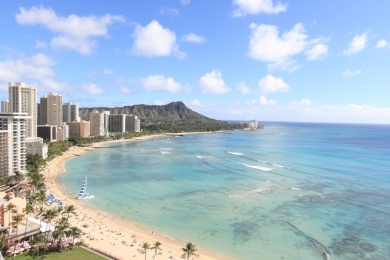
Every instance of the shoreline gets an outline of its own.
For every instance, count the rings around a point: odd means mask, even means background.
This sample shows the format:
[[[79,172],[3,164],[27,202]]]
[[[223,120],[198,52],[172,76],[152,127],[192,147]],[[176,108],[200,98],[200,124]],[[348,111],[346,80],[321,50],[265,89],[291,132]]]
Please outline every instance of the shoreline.
[[[68,205],[73,204],[76,208],[76,213],[79,217],[72,216],[73,225],[81,225],[86,224],[90,227],[86,229],[82,228],[88,234],[83,236],[79,239],[84,239],[84,243],[93,248],[97,248],[121,259],[135,259],[140,260],[145,258],[144,254],[138,251],[140,243],[147,242],[151,245],[157,241],[161,241],[162,255],[156,255],[156,259],[162,259],[171,257],[178,260],[183,254],[182,248],[185,247],[185,242],[171,238],[163,234],[156,233],[147,227],[140,224],[129,219],[122,218],[108,213],[87,204],[80,200],[76,199],[76,195],[71,193],[63,187],[61,180],[66,171],[64,166],[65,162],[75,157],[97,148],[105,147],[104,144],[123,142],[140,142],[168,136],[176,136],[192,134],[202,134],[221,133],[219,132],[192,132],[190,133],[162,134],[149,136],[144,136],[131,139],[115,140],[96,143],[88,147],[72,147],[62,155],[55,158],[48,163],[44,171],[45,178],[45,182],[49,191]],[[230,260],[231,258],[204,248],[197,247],[199,255],[196,259],[209,260]],[[148,249],[147,256],[154,256],[154,251]],[[94,239],[90,240],[91,235]],[[121,242],[126,241],[126,243]]]

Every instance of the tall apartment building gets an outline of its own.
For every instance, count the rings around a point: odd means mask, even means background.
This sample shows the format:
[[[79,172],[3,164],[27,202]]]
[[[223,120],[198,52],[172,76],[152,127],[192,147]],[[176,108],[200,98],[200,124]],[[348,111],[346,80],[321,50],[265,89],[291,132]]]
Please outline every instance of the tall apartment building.
[[[0,113],[0,178],[9,176],[14,175],[15,171],[25,172],[26,168],[26,146],[25,142],[27,129],[27,122],[32,118],[25,113]]]
[[[39,106],[38,114],[39,122],[38,120],[38,125],[47,125],[47,96],[44,96],[40,98],[40,102],[38,108]]]
[[[37,133],[38,137],[43,138],[43,140],[45,140],[49,142],[52,142],[57,140],[57,126],[53,125],[38,125],[37,128]]]
[[[126,118],[126,132],[140,132],[140,119],[137,118],[139,117],[132,115],[127,115]]]
[[[1,102],[1,113],[10,113],[10,107],[9,102],[8,100],[4,100],[2,101]]]
[[[93,136],[102,136],[105,134],[104,123],[104,118],[105,114],[104,113],[100,113],[97,111],[95,111],[90,114],[90,135]]]
[[[37,92],[36,88],[31,87],[27,86],[23,83],[9,82],[9,103],[10,113],[26,113],[29,118],[26,122],[26,133],[27,137],[37,137]]]
[[[63,106],[62,101],[62,96],[55,93],[50,93],[47,97],[47,124],[52,125],[60,126],[63,122],[63,117],[62,110]]]
[[[70,102],[63,104],[63,122],[69,122],[73,121],[80,122],[79,112],[79,108],[78,104],[73,104]]]
[[[125,133],[126,131],[126,115],[124,114],[115,114],[111,115],[112,114],[108,115],[108,131],[111,133]]]
[[[43,138],[37,137],[31,137],[25,139],[26,145],[26,152],[32,154],[36,154],[41,155],[43,159],[46,159],[47,157],[48,149],[48,145],[43,142]]]
[[[80,121],[82,122],[67,122],[67,123],[69,126],[69,136],[73,136],[88,137],[90,136],[90,122],[84,121]]]

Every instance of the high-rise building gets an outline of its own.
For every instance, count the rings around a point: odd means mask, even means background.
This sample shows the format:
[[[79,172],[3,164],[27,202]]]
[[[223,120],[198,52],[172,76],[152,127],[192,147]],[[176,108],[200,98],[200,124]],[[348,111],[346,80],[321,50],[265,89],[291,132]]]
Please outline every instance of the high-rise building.
[[[25,139],[26,145],[26,152],[32,154],[36,154],[41,155],[43,159],[46,159],[47,157],[48,149],[48,145],[43,142],[43,138],[37,137],[31,137]]]
[[[32,118],[26,114],[28,113],[0,113],[0,178],[10,176],[15,174],[15,171],[25,172],[26,168],[26,145],[25,140],[26,138],[27,122]]]
[[[104,127],[104,118],[105,114],[104,113],[100,113],[97,111],[95,111],[90,114],[90,135],[93,136],[102,136],[105,134]]]
[[[37,135],[37,92],[36,88],[31,87],[27,86],[23,83],[9,82],[9,93],[10,113],[26,113],[30,118],[26,122],[26,131],[27,137],[36,137]]]
[[[10,107],[9,102],[8,100],[4,100],[2,101],[1,102],[1,113],[10,113]]]
[[[69,122],[73,121],[71,119],[71,104],[73,103],[69,102],[68,103],[64,103],[63,106],[63,122]]]
[[[126,132],[140,132],[140,119],[137,118],[139,117],[132,115],[127,115],[126,118]]]
[[[47,124],[49,125],[53,125],[60,126],[63,122],[63,115],[62,111],[63,107],[62,100],[62,96],[55,93],[50,93],[47,97]]]
[[[73,121],[80,122],[79,112],[79,108],[78,104],[73,104],[70,102],[63,104],[63,122],[69,122]]]
[[[82,121],[78,122],[67,122],[67,123],[69,126],[69,136],[73,136],[88,137],[90,136],[90,122],[85,121]]]
[[[38,125],[37,128],[37,136],[43,138],[43,140],[50,142],[56,141],[57,139],[57,126],[53,125]]]
[[[124,114],[115,114],[111,115],[111,113],[108,117],[108,131],[111,133],[125,133],[126,131],[126,122],[125,124],[126,119],[126,115]]]
[[[77,104],[72,104],[71,107],[71,121],[81,122],[79,121],[81,121],[79,115],[79,105]]]
[[[46,125],[47,123],[47,96],[44,96],[40,98],[39,110],[38,111],[39,116],[37,117],[39,118],[38,125]]]

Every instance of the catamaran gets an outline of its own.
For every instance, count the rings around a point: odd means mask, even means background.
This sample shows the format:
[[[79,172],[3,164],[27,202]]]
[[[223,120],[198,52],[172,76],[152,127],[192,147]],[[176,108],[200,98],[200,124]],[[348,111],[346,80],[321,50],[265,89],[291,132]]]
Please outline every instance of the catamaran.
[[[80,192],[78,196],[79,201],[80,200],[87,199],[92,199],[96,197],[91,193],[87,193],[86,191],[87,187],[87,177],[86,177]]]

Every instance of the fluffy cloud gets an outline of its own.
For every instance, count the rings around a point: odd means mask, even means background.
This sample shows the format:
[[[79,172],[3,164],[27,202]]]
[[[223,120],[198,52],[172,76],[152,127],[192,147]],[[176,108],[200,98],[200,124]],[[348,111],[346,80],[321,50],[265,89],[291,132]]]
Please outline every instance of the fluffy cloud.
[[[293,102],[289,104],[293,105],[308,106],[312,104],[312,101],[309,99],[301,99],[303,100]]]
[[[259,100],[253,100],[249,102],[247,102],[247,104],[251,104],[256,105],[256,104],[265,105],[272,105],[276,103],[276,101],[271,99],[268,100],[265,96],[260,96]]]
[[[131,53],[135,55],[140,55],[148,57],[169,56],[173,55],[179,58],[184,58],[186,53],[179,51],[179,47],[176,42],[176,33],[167,28],[163,28],[158,21],[153,20],[151,23],[144,27],[137,25],[135,31],[133,35],[135,39],[133,47]]]
[[[161,75],[151,75],[146,78],[141,78],[140,81],[142,85],[146,90],[151,91],[162,91],[177,92],[181,90],[183,86],[179,83],[175,82],[173,78],[170,77],[166,78],[165,76]]]
[[[39,49],[43,49],[47,47],[47,44],[44,42],[37,40],[36,39],[36,43],[35,48]]]
[[[124,19],[120,16],[112,15],[108,14],[103,16],[80,16],[73,14],[67,17],[59,16],[51,9],[46,8],[42,7],[33,7],[29,9],[19,8],[20,12],[16,14],[16,20],[19,24],[26,25],[40,25],[58,34],[58,36],[52,38],[50,45],[53,48],[74,50],[82,54],[90,54],[95,46],[97,45],[95,41],[91,39],[92,37],[107,36],[108,32],[107,27],[118,21],[124,22]]]
[[[159,106],[164,105],[167,103],[165,101],[159,100],[155,100],[154,103],[156,105],[161,105]]]
[[[233,0],[233,5],[237,6],[236,7],[236,8],[233,12],[233,17],[240,17],[248,15],[254,15],[262,13],[273,14],[278,14],[279,12],[283,12],[287,10],[287,4],[282,3],[278,1],[274,5],[273,0]]]
[[[242,94],[249,94],[251,91],[251,89],[247,86],[245,82],[240,82],[239,84],[238,82],[238,86],[237,88],[241,93]]]
[[[342,52],[346,55],[352,55],[356,54],[361,51],[365,49],[367,45],[368,37],[367,33],[363,33],[363,34],[355,36],[352,41],[349,45],[347,49]]]
[[[190,0],[180,0],[180,4],[182,5],[186,5],[190,4]]]
[[[385,40],[383,39],[381,40],[377,43],[376,48],[384,48],[388,46],[388,42]]]
[[[52,68],[56,63],[49,57],[41,53],[39,53],[30,57],[22,57],[16,60],[8,59],[9,60],[0,61],[0,83],[15,82],[38,81],[40,90],[49,91],[60,91],[65,90],[69,87],[64,83],[59,81],[56,77],[55,73]]]
[[[86,84],[81,87],[83,91],[89,94],[94,95],[98,95],[103,93],[105,91],[102,88],[95,84]]]
[[[106,75],[111,75],[115,73],[113,70],[107,69],[103,69],[103,73]]]
[[[225,84],[223,78],[222,80],[222,75],[220,71],[216,70],[213,70],[209,73],[207,73],[199,79],[199,86],[203,89],[203,93],[212,94],[223,94],[229,92],[230,90]]]
[[[188,42],[198,43],[198,44],[206,42],[208,40],[205,37],[196,35],[197,34],[191,33],[190,34],[184,35],[181,39],[181,41]]]
[[[323,59],[327,56],[328,52],[328,47],[326,44],[320,43],[322,44],[317,44],[315,45],[310,49],[306,51],[306,54],[308,58],[308,60],[319,60]]]
[[[290,86],[284,82],[285,81],[281,78],[277,78],[272,76],[273,75],[268,74],[267,76],[261,79],[258,83],[258,84],[260,88],[263,93],[280,92],[287,92],[290,90]]]
[[[351,71],[349,69],[347,70],[342,73],[342,76],[349,77],[353,77],[358,75],[362,73],[362,71],[361,70]]]

